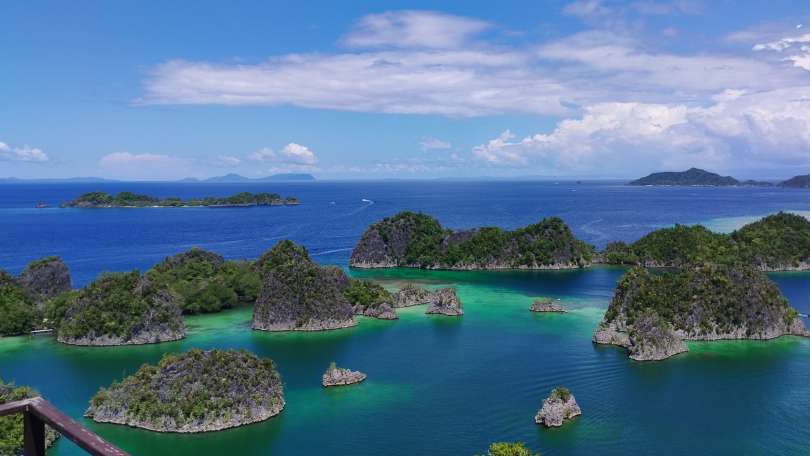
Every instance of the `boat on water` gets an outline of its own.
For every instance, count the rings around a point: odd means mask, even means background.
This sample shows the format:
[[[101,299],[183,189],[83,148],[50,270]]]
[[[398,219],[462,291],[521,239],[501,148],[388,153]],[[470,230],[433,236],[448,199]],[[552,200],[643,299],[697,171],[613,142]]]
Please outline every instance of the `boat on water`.
[[[43,202],[39,202],[34,206],[37,208],[48,208],[49,206],[47,203]]]

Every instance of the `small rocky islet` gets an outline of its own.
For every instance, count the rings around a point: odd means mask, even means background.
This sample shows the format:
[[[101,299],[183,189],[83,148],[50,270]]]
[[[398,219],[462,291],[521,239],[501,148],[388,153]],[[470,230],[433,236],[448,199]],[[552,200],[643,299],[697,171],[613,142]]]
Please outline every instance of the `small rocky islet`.
[[[559,427],[573,418],[582,414],[581,410],[574,397],[567,388],[562,387],[558,387],[553,389],[547,398],[543,401],[542,406],[535,417],[535,422],[546,427]]]
[[[534,300],[532,304],[529,309],[530,311],[535,312],[544,313],[542,312],[557,313],[565,313],[566,311],[560,303],[554,301],[550,298],[541,298]]]
[[[85,416],[97,422],[125,425],[159,432],[196,433],[222,430],[266,420],[279,414],[285,407],[283,384],[272,360],[258,357],[244,350],[203,350],[193,349],[185,353],[165,355],[157,365],[144,365],[134,374],[105,388],[101,388],[91,400]]]
[[[323,387],[330,387],[350,385],[364,381],[368,377],[365,373],[344,368],[338,367],[333,361],[328,367],[322,376],[322,383]]]

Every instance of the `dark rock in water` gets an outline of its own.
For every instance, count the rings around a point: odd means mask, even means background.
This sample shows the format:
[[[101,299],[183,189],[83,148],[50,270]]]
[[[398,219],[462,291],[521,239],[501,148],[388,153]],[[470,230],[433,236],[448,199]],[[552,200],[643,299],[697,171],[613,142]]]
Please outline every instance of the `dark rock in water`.
[[[595,251],[593,247],[575,238],[570,229],[561,219],[553,217],[513,231],[508,231],[495,227],[487,227],[470,230],[453,231],[442,227],[437,220],[427,215],[410,212],[403,212],[370,225],[352,252],[349,263],[352,268],[380,268],[397,267],[464,270],[489,269],[564,269],[585,267],[590,264]]]
[[[560,387],[553,389],[549,397],[543,401],[542,407],[535,417],[535,423],[543,425],[547,427],[557,427],[561,426],[567,421],[577,416],[581,415],[581,410],[572,394],[565,388]]]
[[[438,314],[450,316],[458,316],[463,315],[462,305],[454,288],[443,288],[434,292],[434,297],[425,314]]]
[[[65,344],[105,346],[146,344],[177,340],[185,337],[185,326],[175,294],[163,289],[156,289],[136,271],[128,273],[104,273],[95,281],[83,289],[64,295],[57,306],[65,313],[58,318],[57,340]]]
[[[408,307],[417,305],[430,304],[434,299],[433,293],[423,288],[421,288],[409,283],[407,284],[394,295],[395,303],[394,302],[395,307]]]
[[[45,301],[61,293],[70,291],[72,287],[70,272],[67,266],[59,257],[51,256],[29,263],[19,277],[18,280],[23,289],[31,296],[40,308],[41,308]]]
[[[553,312],[562,313],[566,312],[562,306],[558,303],[554,302],[549,298],[542,298],[534,301],[530,308],[531,311],[536,312]]]
[[[790,306],[775,284],[753,267],[741,264],[735,265],[701,264],[688,266],[682,271],[653,272],[640,268],[630,269],[618,283],[613,299],[593,338],[593,343],[618,345],[627,348],[631,358],[639,361],[664,359],[687,350],[684,340],[770,339],[785,335],[810,335],[797,311]]]
[[[339,386],[348,385],[361,382],[367,378],[366,374],[358,371],[354,371],[347,369],[338,367],[332,362],[322,377],[322,385],[325,387]]]
[[[285,406],[282,381],[272,361],[260,358],[246,351],[202,350],[193,349],[185,354],[166,354],[157,366],[144,364],[134,375],[101,390],[93,397],[85,415],[97,422],[127,425],[159,432],[192,433],[222,430],[266,420],[280,413]]]
[[[262,287],[255,305],[252,323],[253,329],[272,331],[314,331],[344,328],[356,325],[352,306],[345,297],[344,292],[350,285],[349,280],[341,269],[334,267],[322,267],[312,262],[305,248],[286,240],[280,242],[258,260],[256,266],[262,273]]]

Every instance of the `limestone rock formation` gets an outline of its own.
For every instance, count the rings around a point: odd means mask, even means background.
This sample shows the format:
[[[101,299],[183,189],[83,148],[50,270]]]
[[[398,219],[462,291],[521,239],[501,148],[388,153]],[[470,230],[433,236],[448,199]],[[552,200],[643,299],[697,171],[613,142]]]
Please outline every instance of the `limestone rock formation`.
[[[280,413],[285,406],[282,381],[271,359],[260,358],[246,351],[202,350],[193,349],[185,354],[166,354],[157,365],[144,365],[134,374],[99,391],[92,399],[85,415],[97,422],[120,424],[161,432],[192,433],[215,431],[266,420]]]
[[[562,313],[566,312],[562,306],[562,305],[556,302],[549,298],[541,298],[534,301],[529,309],[533,312],[551,312]]]
[[[425,314],[438,314],[450,316],[459,316],[463,315],[462,304],[457,295],[455,289],[451,288],[443,288],[434,292],[434,296]]]
[[[333,361],[322,376],[322,385],[325,387],[339,386],[348,385],[361,382],[367,378],[366,374],[358,371],[354,371],[344,368],[337,367]]]
[[[72,285],[70,272],[66,264],[59,257],[51,256],[29,263],[20,275],[18,281],[23,288],[34,300],[41,309],[45,301],[61,293],[72,290]]]
[[[572,394],[566,388],[558,387],[551,391],[551,395],[543,401],[542,407],[535,417],[535,423],[543,425],[547,427],[559,427],[569,420],[577,416],[581,415],[581,410]]]
[[[262,272],[262,286],[254,308],[252,324],[253,329],[272,331],[314,331],[344,328],[356,325],[352,306],[345,297],[344,292],[349,286],[349,279],[341,269],[334,267],[322,267],[312,262],[305,248],[286,240],[280,242],[259,259],[256,266]]]

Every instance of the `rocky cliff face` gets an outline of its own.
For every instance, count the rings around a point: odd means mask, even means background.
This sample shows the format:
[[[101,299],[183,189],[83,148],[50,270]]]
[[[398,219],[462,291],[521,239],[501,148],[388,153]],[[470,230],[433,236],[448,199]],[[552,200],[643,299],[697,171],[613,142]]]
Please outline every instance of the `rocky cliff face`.
[[[535,312],[543,312],[564,313],[565,311],[561,304],[555,302],[549,298],[542,298],[534,301],[530,307],[530,311]]]
[[[776,286],[764,274],[747,265],[695,265],[680,271],[652,272],[639,268],[630,269],[619,282],[612,301],[593,338],[594,343],[619,345],[627,348],[631,358],[638,360],[660,360],[687,350],[684,340],[757,339],[770,339],[784,335],[809,335],[805,325],[795,309],[791,308]]]
[[[219,350],[201,351],[195,349],[183,354],[165,356],[158,365],[145,365],[133,375],[100,391],[93,397],[85,415],[97,422],[120,424],[161,432],[192,433],[215,431],[266,420],[280,413],[285,406],[282,381],[271,360],[259,358],[245,351]]]
[[[558,218],[549,218],[515,231],[508,231],[493,227],[456,231],[443,228],[437,221],[428,215],[404,212],[375,223],[366,230],[351,255],[350,266],[360,268],[406,267],[415,268],[471,270],[480,269],[562,269],[583,267],[591,264],[594,248],[576,239],[563,221]]]
[[[409,283],[407,284],[394,295],[394,304],[396,308],[407,307],[418,305],[429,304],[434,300],[434,294],[427,290]]]
[[[185,337],[185,325],[175,296],[166,290],[153,288],[147,280],[139,275],[137,271],[127,273],[115,273],[105,274],[87,287],[78,291],[66,298],[64,314],[57,330],[57,340],[65,344],[105,346],[146,344],[177,340]]]
[[[361,382],[367,378],[366,374],[358,371],[354,371],[344,368],[337,367],[333,362],[323,375],[322,378],[322,384],[324,387],[328,387],[348,385]]]
[[[394,308],[394,299],[393,295],[380,285],[369,281],[349,279],[349,286],[343,291],[344,295],[352,306],[356,315],[361,315],[381,319],[391,320],[399,318]]]
[[[566,388],[555,388],[548,397],[543,402],[542,407],[535,417],[536,424],[541,424],[547,427],[557,427],[561,426],[567,421],[577,416],[581,415],[581,410],[572,394]]]
[[[47,257],[30,263],[20,275],[18,280],[23,289],[33,298],[38,307],[42,308],[45,301],[61,293],[70,291],[72,287],[70,272],[66,264],[58,257]]]
[[[290,241],[281,241],[258,260],[257,266],[262,273],[262,286],[254,308],[252,327],[259,330],[276,331],[313,331],[343,328],[356,325],[353,308],[343,294],[350,284],[343,271],[334,267],[322,267],[312,262],[306,250]]]
[[[428,314],[439,314],[449,316],[459,316],[463,315],[463,311],[461,303],[454,288],[443,288],[433,292],[433,298],[428,307],[425,313]]]

